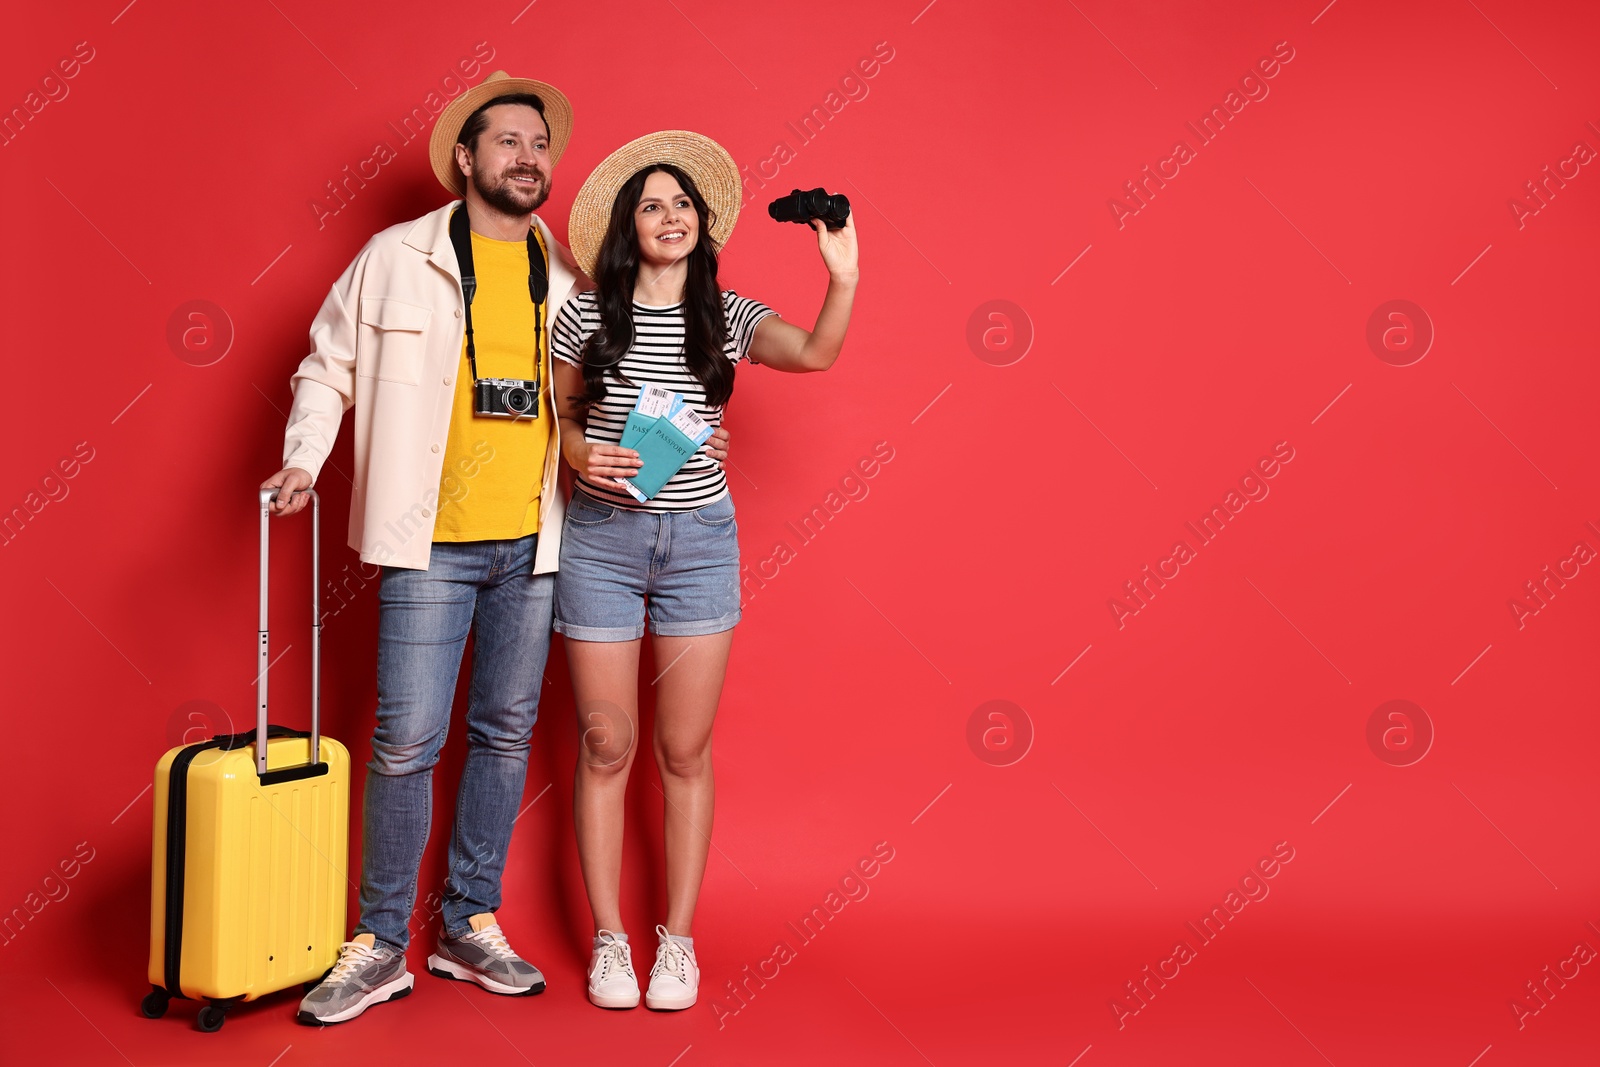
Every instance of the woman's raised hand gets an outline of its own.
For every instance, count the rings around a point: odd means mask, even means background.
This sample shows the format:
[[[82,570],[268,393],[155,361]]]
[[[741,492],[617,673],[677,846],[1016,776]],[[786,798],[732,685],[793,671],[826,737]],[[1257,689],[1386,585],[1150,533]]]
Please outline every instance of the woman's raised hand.
[[[832,278],[843,281],[855,281],[858,277],[858,254],[855,225],[855,213],[852,209],[843,227],[836,230],[829,230],[821,219],[810,219],[810,224],[817,233],[819,250]]]

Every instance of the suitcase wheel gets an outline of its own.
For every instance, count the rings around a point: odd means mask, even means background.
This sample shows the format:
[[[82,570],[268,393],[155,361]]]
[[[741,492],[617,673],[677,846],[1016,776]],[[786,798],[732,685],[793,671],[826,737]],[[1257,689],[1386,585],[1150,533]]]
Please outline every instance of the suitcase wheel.
[[[197,1026],[202,1032],[213,1033],[221,1029],[225,1020],[227,1008],[213,1003],[201,1008],[197,1017]]]
[[[154,989],[142,999],[140,1006],[141,1013],[144,1017],[154,1019],[163,1017],[167,1010],[170,998],[166,991],[161,989]]]

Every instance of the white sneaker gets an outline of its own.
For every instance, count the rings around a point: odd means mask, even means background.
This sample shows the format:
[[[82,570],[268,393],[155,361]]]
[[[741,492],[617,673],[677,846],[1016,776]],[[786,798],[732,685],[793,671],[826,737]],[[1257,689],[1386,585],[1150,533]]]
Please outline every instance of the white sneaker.
[[[641,999],[637,978],[632,966],[630,948],[627,942],[619,939],[609,930],[599,930],[597,937],[603,944],[594,950],[588,972],[588,996],[591,1002],[602,1008],[623,1009],[636,1007]]]
[[[647,1007],[654,1010],[682,1010],[696,1004],[699,975],[699,969],[692,949],[671,938],[666,928],[658,923],[656,930],[659,940],[658,950],[645,1000]]]

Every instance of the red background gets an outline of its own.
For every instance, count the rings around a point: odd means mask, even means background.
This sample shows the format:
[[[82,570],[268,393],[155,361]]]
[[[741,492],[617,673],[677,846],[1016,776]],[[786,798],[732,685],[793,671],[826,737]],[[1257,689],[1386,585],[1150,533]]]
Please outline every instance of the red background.
[[[455,1055],[528,1063],[966,1063],[1579,1064],[1600,1053],[1600,967],[1587,965],[1539,1005],[1524,986],[1600,938],[1594,655],[1600,581],[1586,565],[1521,625],[1509,602],[1582,543],[1599,548],[1593,315],[1600,176],[1590,164],[1520,221],[1510,202],[1581,143],[1600,149],[1596,11],[1588,4],[1322,2],[1201,4],[815,3],[757,13],[728,0],[349,5],[107,1],[13,11],[1,48],[0,105],[12,109],[85,40],[94,56],[0,151],[8,225],[4,512],[24,506],[82,441],[94,456],[5,538],[6,841],[0,909],[25,911],[0,948],[0,1059],[7,1063],[436,1062]],[[598,1013],[582,997],[589,927],[569,826],[576,728],[557,638],[501,915],[514,941],[551,979],[543,997],[506,1000],[420,975],[414,997],[346,1027],[298,1028],[289,993],[236,1010],[221,1034],[197,1034],[182,1002],[161,1022],[138,1017],[146,960],[151,766],[193,721],[224,726],[252,711],[255,484],[278,468],[288,382],[325,289],[373,232],[443,203],[420,140],[402,145],[391,128],[483,41],[497,68],[559,84],[576,104],[575,132],[543,214],[560,234],[581,179],[614,146],[656,128],[703,130],[753,169],[783,139],[795,154],[749,201],[725,260],[725,282],[809,326],[826,280],[808,233],[764,218],[770,196],[821,184],[852,196],[864,275],[846,353],[832,373],[801,378],[747,369],[729,413],[742,548],[752,567],[786,540],[795,554],[746,604],[717,731],[720,812],[696,935],[704,976],[700,1007],[675,1015]],[[364,765],[374,706],[375,592],[344,545],[350,444],[343,438],[323,483],[325,570],[346,592],[326,601],[324,726]],[[1281,441],[1294,451],[1268,487],[1121,627],[1107,605]],[[305,525],[277,527],[275,721],[303,722]],[[661,913],[658,791],[641,762],[627,860],[626,917],[641,942]],[[1391,299],[1417,305],[1436,335],[1423,359],[1397,367],[1367,343],[1368,318]],[[787,930],[881,841],[894,857],[809,945]],[[1369,718],[1390,699],[1419,705],[1434,740],[1410,766],[1368,738]],[[1282,841],[1294,855],[1210,945],[1188,929]],[[1188,130],[1282,41],[1294,58],[1203,148]],[[894,455],[810,544],[789,529],[881,441]],[[882,42],[893,55],[806,145],[790,129]],[[1121,226],[1108,202],[1182,138],[1197,155]],[[312,202],[381,140],[398,154],[320,226]],[[1199,953],[1139,1010],[1124,988],[1183,938]],[[212,348],[168,341],[169,319],[195,299],[214,303]],[[796,957],[740,1003],[725,988],[783,937]],[[968,722],[994,699],[1017,706],[986,738]],[[461,759],[458,725],[436,787],[450,798]],[[442,829],[424,863],[424,892],[442,879]],[[432,932],[417,924],[411,966],[421,972]]]

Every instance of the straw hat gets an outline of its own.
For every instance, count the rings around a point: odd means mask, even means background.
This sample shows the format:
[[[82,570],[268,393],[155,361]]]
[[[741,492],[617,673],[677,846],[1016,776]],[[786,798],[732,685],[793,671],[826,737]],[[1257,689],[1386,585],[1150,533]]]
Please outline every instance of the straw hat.
[[[734,227],[741,205],[741,182],[737,166],[727,150],[706,136],[689,131],[670,130],[649,134],[626,144],[606,157],[592,172],[575,197],[569,221],[568,237],[570,250],[583,272],[592,278],[617,194],[636,172],[654,163],[672,164],[690,176],[715,217],[708,236],[719,251],[724,246]]]
[[[490,100],[503,95],[530,93],[539,97],[544,104],[544,117],[550,134],[549,155],[551,167],[558,161],[570,137],[572,125],[572,108],[564,93],[547,83],[526,78],[512,78],[503,70],[490,73],[484,81],[452,100],[441,113],[431,134],[429,149],[430,161],[436,177],[455,196],[465,195],[465,179],[455,161],[454,147],[464,124],[473,113]]]

